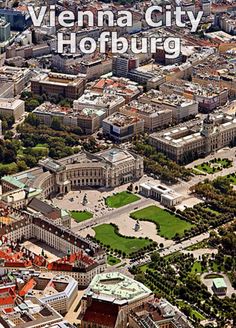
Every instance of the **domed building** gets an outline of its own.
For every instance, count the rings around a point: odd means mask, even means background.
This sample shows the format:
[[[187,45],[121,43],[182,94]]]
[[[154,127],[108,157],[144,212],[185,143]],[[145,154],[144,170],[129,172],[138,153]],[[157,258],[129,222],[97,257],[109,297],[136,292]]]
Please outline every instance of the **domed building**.
[[[113,188],[117,186],[137,180],[143,176],[143,158],[131,152],[117,148],[113,148],[96,154],[92,154],[85,152],[81,152],[65,158],[56,161],[50,158],[39,161],[39,166],[35,168],[16,174],[9,176],[4,176],[1,180],[3,195],[4,199],[12,199],[9,194],[18,191],[22,192],[21,202],[19,208],[24,206],[30,200],[32,195],[36,195],[41,198],[47,198],[61,194],[65,194],[72,190],[76,190],[81,188],[90,187],[96,188],[100,187]],[[26,196],[26,187],[28,191]],[[9,195],[6,198],[4,195]],[[19,197],[16,199],[19,201]]]

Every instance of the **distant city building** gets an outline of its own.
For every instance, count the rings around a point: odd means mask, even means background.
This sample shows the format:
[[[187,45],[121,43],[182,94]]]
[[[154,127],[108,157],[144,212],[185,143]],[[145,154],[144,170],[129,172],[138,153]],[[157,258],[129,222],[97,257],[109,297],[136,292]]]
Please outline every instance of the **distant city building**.
[[[220,16],[219,20],[219,24],[223,31],[224,31],[230,34],[235,35],[236,35],[236,15],[233,11],[232,13],[226,13]]]
[[[170,109],[172,113],[172,121],[176,123],[180,122],[187,119],[192,118],[198,114],[198,105],[197,101],[188,98],[184,96],[173,93],[171,94],[166,94],[163,92],[155,90],[151,90],[139,97],[138,102],[144,104],[150,104],[154,106],[158,106],[164,110]]]
[[[174,306],[164,299],[157,299],[153,298],[153,299],[145,303],[138,306],[131,311],[129,315],[129,327],[132,328],[146,328],[144,327],[153,328],[159,327],[162,328],[172,328],[176,327],[187,328],[193,328],[193,326],[184,314],[175,306]]]
[[[128,55],[123,55],[121,56],[113,56],[112,67],[112,71],[115,76],[120,77],[128,77],[128,75],[129,71],[138,67],[139,67],[139,61],[137,57],[135,57]]]
[[[230,98],[233,99],[236,97],[236,64],[234,60],[230,58],[230,54],[228,60],[223,56],[215,55],[217,56],[212,57],[210,62],[202,63],[198,65],[194,68],[193,73],[192,82],[203,86],[207,88],[211,85],[217,89],[222,88],[227,88],[229,93]]]
[[[75,299],[78,293],[78,282],[73,278],[69,276],[59,275],[55,275],[49,272],[44,273],[39,273],[41,274],[34,273],[32,277],[29,273],[27,280],[25,279],[24,283],[19,286],[18,294],[26,300],[30,300],[35,297],[45,304],[49,305],[55,310],[61,314],[66,314],[69,310]],[[19,280],[20,275],[16,273]],[[14,277],[14,270],[12,273]],[[24,273],[23,269],[21,273]]]
[[[1,85],[9,86],[10,90],[8,88],[8,93],[12,94],[12,84],[14,87],[14,96],[21,94],[21,93],[29,82],[32,76],[32,72],[30,69],[26,68],[22,68],[6,66],[2,66],[1,68],[0,66],[0,85],[3,86]],[[7,96],[1,95],[1,97],[5,98]],[[0,90],[0,95],[2,91],[2,87]]]
[[[191,100],[195,100],[199,105],[199,110],[205,113],[211,112],[218,107],[225,105],[228,100],[228,95],[229,93],[227,88],[215,87],[211,85],[212,84],[202,87],[201,85],[194,83],[182,80],[175,80],[175,82],[168,82],[161,85],[160,89],[163,93],[171,95],[174,94],[183,96]]]
[[[44,94],[50,97],[57,96],[61,96],[65,98],[72,99],[76,99],[83,94],[85,86],[85,80],[81,76],[75,75],[71,75],[55,73],[49,72],[51,73],[45,74],[47,73],[41,74],[31,79],[31,90],[33,94],[40,95]]]
[[[25,6],[25,10],[13,9],[7,9],[3,8],[2,10],[0,7],[0,17],[4,17],[5,18],[8,23],[9,21],[12,30],[17,31],[23,31],[29,27],[31,26],[32,22],[31,18]]]
[[[103,120],[102,127],[103,125],[103,133],[107,136],[116,141],[121,142],[131,138],[137,136],[144,131],[144,121],[136,116],[129,116],[125,114],[120,112],[115,113]]]
[[[10,23],[8,23],[5,19],[0,17],[0,42],[4,42],[8,40],[9,39],[11,34]]]
[[[204,16],[209,16],[211,13],[211,0],[201,0],[201,5]]]
[[[102,125],[102,121],[106,116],[106,111],[101,109],[91,108],[84,108],[80,110],[76,110],[71,108],[58,106],[54,104],[47,102],[43,103],[32,112],[40,119],[41,123],[51,126],[54,118],[56,118],[65,126],[73,128],[80,127],[83,134],[92,134],[98,130]]]
[[[174,127],[160,132],[151,134],[149,137],[150,144],[154,146],[158,151],[162,152],[172,159],[178,162],[188,162],[201,156],[205,156],[222,148],[230,145],[236,139],[236,119],[234,117],[221,114],[213,116],[208,115],[203,121],[201,125],[194,123],[194,121],[185,126]]]
[[[17,99],[0,98],[0,114],[4,116],[13,116],[16,122],[17,121],[21,119],[22,119],[25,112],[25,104],[23,100]]]
[[[137,98],[143,91],[143,87],[132,81],[126,78],[122,78],[113,77],[109,78],[102,78],[94,83],[90,89],[93,92],[101,94],[111,94],[121,96],[125,98],[125,102],[128,103],[133,100]]]
[[[42,273],[38,270],[30,269],[17,269],[10,271],[8,269],[2,268],[1,272],[0,293],[0,325],[7,328],[16,327],[26,327],[30,328],[37,327],[72,328],[74,327],[64,320],[61,314],[65,314],[68,312],[78,293],[78,284],[74,278],[68,276],[57,275],[47,272]]]
[[[121,108],[121,112],[126,114],[130,116],[137,117],[143,120],[144,122],[144,129],[151,132],[156,130],[156,129],[169,127],[168,126],[172,123],[172,110],[167,108],[164,108],[160,105],[152,103],[138,102],[140,101],[136,100],[131,102],[127,105]]]
[[[73,108],[74,110],[79,112],[85,108],[95,109],[99,109],[106,112],[105,116],[107,117],[108,116],[118,111],[125,103],[125,98],[122,96],[110,93],[111,94],[107,93],[102,94],[98,93],[88,90],[86,90],[84,94],[77,100],[76,99],[73,103]]]
[[[0,323],[3,327],[12,328],[16,327],[21,328],[37,328],[46,327],[60,322],[64,319],[60,314],[51,307],[43,303],[35,297],[30,300],[19,300],[19,302],[16,302],[15,306],[9,311],[0,310]]]

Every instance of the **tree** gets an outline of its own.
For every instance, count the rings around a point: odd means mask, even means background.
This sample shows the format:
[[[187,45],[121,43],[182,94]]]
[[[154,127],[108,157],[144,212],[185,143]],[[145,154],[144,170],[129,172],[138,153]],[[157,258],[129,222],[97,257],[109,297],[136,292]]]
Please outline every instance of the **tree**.
[[[232,189],[231,183],[230,180],[224,177],[220,177],[216,178],[213,182],[213,186],[221,192],[225,194],[228,194]]]
[[[17,164],[19,171],[23,171],[27,170],[28,167],[27,166],[24,160],[20,160],[16,162],[18,163]]]
[[[7,140],[7,139],[11,140],[13,138],[14,134],[12,131],[6,131],[4,135],[4,139]]]
[[[135,192],[138,192],[139,188],[137,184],[135,187]]]
[[[133,184],[130,184],[127,188],[128,191],[132,192],[133,190]]]
[[[31,112],[36,108],[40,106],[40,104],[39,100],[32,98],[31,99],[27,99],[25,102],[25,105],[26,111]]]
[[[24,159],[27,166],[32,168],[32,167],[36,166],[37,162],[37,160],[31,155],[25,155]]]
[[[63,129],[61,121],[60,122],[59,118],[55,117],[52,119],[51,128],[58,131],[62,131]]]
[[[159,244],[159,245],[162,250],[164,248],[164,244],[162,243]]]
[[[151,261],[155,263],[159,261],[160,257],[160,254],[157,252],[155,252],[151,254]]]
[[[25,120],[25,123],[27,123],[33,126],[38,127],[40,125],[40,121],[38,117],[33,113],[30,113]]]

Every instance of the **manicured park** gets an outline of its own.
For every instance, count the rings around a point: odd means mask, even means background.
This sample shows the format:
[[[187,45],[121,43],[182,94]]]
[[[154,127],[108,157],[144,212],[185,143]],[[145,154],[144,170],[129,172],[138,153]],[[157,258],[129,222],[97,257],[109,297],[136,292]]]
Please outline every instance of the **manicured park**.
[[[127,191],[124,191],[113,195],[106,198],[106,204],[108,207],[115,208],[119,208],[123,206],[134,202],[140,199],[140,197],[132,193]]]
[[[194,167],[196,172],[196,168],[197,170],[206,174],[213,174],[217,172],[224,170],[222,169],[228,168],[232,166],[232,161],[226,158],[223,159],[219,158],[217,159],[213,159],[208,162],[205,162],[199,165],[197,165]]]
[[[107,259],[107,263],[112,266],[117,264],[121,262],[119,258],[118,260],[118,258],[111,255],[108,255]]]
[[[232,184],[235,185],[236,185],[236,173],[233,173],[229,175],[228,174],[227,179],[229,179]]]
[[[78,223],[92,218],[93,216],[93,214],[87,211],[71,211],[70,213],[72,218],[77,222],[78,222]]]
[[[137,211],[130,214],[130,216],[134,219],[142,221],[147,221],[155,223],[157,225],[159,232],[160,235],[167,239],[172,239],[176,234],[177,233],[181,236],[182,236],[185,230],[190,230],[193,225],[190,223],[165,210],[158,207],[154,205],[153,205]]]
[[[148,240],[141,238],[141,239],[133,237],[128,237],[122,236],[117,234],[114,226],[110,224],[103,224],[93,228],[96,234],[95,236],[96,240],[97,240],[104,245],[107,246],[109,245],[111,249],[116,250],[120,250],[120,251],[125,253],[128,255],[134,252],[136,252],[146,246],[148,246],[152,243],[147,239]]]

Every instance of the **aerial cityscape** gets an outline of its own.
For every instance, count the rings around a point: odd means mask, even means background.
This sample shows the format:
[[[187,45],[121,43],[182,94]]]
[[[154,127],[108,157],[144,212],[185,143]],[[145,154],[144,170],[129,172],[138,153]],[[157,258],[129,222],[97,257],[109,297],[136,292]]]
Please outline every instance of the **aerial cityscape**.
[[[0,328],[236,328],[236,0],[0,0]]]

